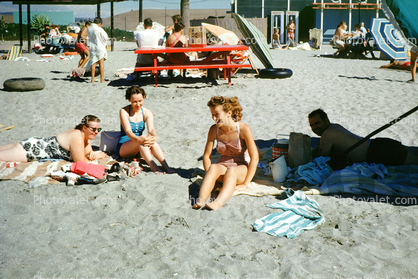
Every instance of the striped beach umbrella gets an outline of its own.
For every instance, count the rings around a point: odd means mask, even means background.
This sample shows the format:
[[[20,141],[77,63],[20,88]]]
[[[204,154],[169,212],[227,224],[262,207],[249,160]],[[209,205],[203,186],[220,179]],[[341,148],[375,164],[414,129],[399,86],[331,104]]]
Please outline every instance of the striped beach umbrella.
[[[370,31],[379,50],[388,56],[389,58],[397,60],[406,60],[407,56],[407,52],[404,44],[401,40],[399,32],[395,31],[394,26],[387,19],[377,18],[373,18],[371,22],[371,29]]]
[[[233,16],[237,24],[238,28],[245,37],[246,42],[248,43],[253,52],[264,66],[267,68],[274,68],[273,64],[273,60],[265,37],[262,32],[258,29],[251,23],[244,18],[237,14],[233,13]]]
[[[398,31],[400,31],[401,36],[400,40],[404,41],[404,44],[410,47],[418,47],[418,23],[416,18],[418,11],[418,1],[414,0],[382,0],[382,8],[386,16]]]

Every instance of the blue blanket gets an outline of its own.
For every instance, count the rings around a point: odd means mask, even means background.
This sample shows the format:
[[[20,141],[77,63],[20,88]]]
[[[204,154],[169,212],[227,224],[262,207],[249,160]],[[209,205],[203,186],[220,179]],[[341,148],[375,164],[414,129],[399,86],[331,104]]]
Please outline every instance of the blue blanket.
[[[320,193],[325,195],[328,194],[344,194],[367,195],[376,194],[381,195],[407,197],[418,197],[418,166],[404,165],[406,166],[391,166],[385,167],[382,165],[359,163],[339,171],[334,171],[324,182],[320,188]]]

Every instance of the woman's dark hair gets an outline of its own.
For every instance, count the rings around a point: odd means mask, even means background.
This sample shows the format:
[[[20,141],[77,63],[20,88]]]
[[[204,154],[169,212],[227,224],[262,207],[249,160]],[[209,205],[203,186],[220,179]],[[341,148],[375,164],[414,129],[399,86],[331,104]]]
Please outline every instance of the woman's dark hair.
[[[132,95],[136,94],[140,94],[144,97],[142,98],[146,98],[146,94],[143,88],[140,87],[136,85],[134,85],[130,87],[126,90],[126,92],[125,96],[126,100],[130,100]]]
[[[184,23],[178,22],[174,24],[174,31],[177,32],[178,32],[185,28],[185,25],[183,24]]]
[[[80,130],[81,130],[83,126],[87,126],[89,122],[96,122],[100,123],[100,119],[97,117],[93,115],[88,115],[84,116],[80,123],[74,128]]]
[[[173,15],[172,18],[173,22],[182,22],[182,18],[181,15],[177,14],[175,15]]]

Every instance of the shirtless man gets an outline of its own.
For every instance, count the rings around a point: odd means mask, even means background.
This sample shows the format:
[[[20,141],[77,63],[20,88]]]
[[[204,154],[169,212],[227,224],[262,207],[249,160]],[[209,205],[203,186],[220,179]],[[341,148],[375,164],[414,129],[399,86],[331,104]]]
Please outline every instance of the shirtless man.
[[[345,44],[344,39],[345,39],[351,36],[351,34],[346,32],[347,28],[346,22],[345,21],[341,21],[337,27],[332,40],[339,48],[334,54],[334,58],[338,53],[345,49]]]
[[[387,138],[377,138],[368,140],[347,154],[345,158],[345,162],[350,164],[358,162],[379,163],[386,165],[418,165],[418,147],[407,147],[395,140]],[[357,136],[338,124],[330,123],[326,113],[322,109],[318,109],[309,113],[309,123],[311,128],[314,133],[321,137],[319,144],[312,152],[313,157],[324,156],[339,157],[347,149],[362,139],[362,137]]]
[[[90,25],[91,25],[91,21],[86,21],[84,26],[79,33],[77,38],[77,42],[75,45],[75,50],[80,54],[81,58],[78,64],[78,68],[83,68],[85,64],[86,64],[90,57],[90,53],[88,48],[86,45],[88,35],[87,34],[87,30]]]

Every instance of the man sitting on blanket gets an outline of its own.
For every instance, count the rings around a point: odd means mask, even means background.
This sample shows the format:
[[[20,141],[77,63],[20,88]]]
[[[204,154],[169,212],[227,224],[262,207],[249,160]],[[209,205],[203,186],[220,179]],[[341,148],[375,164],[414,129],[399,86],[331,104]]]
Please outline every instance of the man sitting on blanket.
[[[407,147],[403,145],[398,141],[387,138],[378,138],[374,139],[370,139],[353,150],[346,155],[345,161],[351,164],[359,162],[376,163],[380,163],[386,165],[418,165],[418,147]],[[310,126],[314,133],[321,137],[319,144],[312,152],[313,157],[324,156],[338,157],[347,149],[362,139],[362,137],[355,135],[340,125],[330,122],[326,113],[322,109],[318,109],[311,112],[308,117]]]

